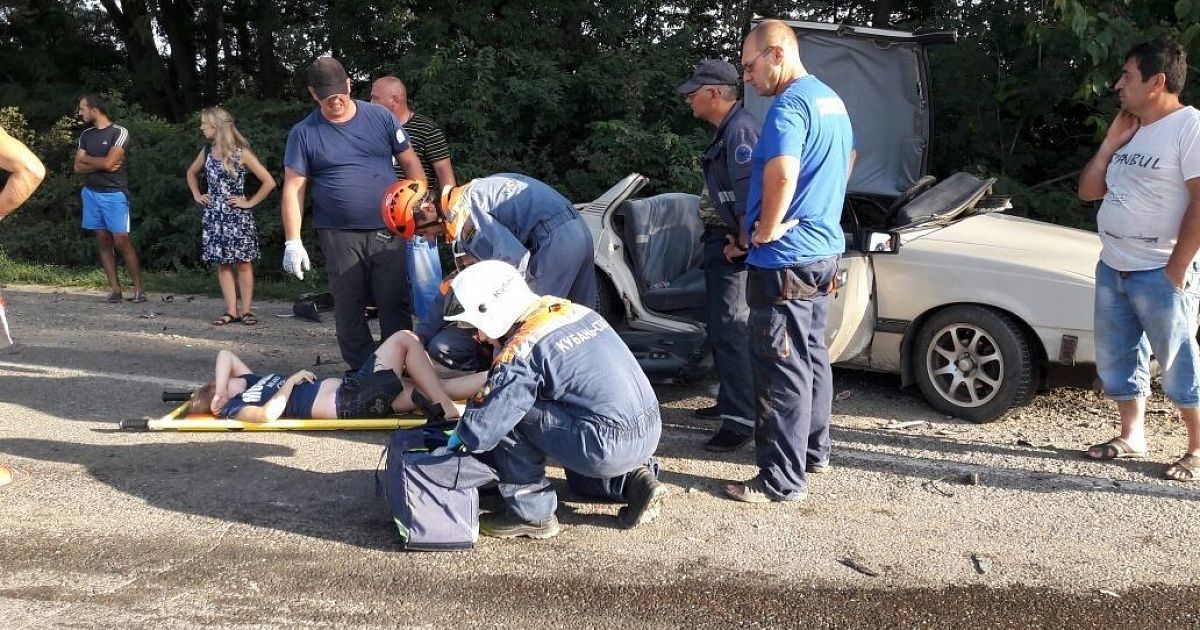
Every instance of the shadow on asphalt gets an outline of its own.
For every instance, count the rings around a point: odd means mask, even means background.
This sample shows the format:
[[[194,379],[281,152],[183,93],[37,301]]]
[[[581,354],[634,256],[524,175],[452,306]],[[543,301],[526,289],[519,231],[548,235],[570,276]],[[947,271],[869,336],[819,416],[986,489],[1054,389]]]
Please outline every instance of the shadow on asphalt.
[[[381,499],[375,496],[374,472],[368,469],[327,473],[302,470],[270,462],[267,458],[284,458],[295,454],[290,447],[229,440],[176,444],[92,445],[30,439],[0,439],[0,453],[38,460],[82,465],[94,479],[161,509],[304,535],[376,550],[395,550],[397,535]]]
[[[831,431],[834,470],[859,470],[954,484],[971,472],[979,472],[978,485],[998,488],[1037,492],[1088,491],[1191,500],[1200,500],[1200,488],[1157,482],[1164,464],[1147,461],[1119,460],[1095,464],[1102,466],[1119,466],[1130,472],[1147,475],[1147,481],[1112,480],[1106,477],[961,462],[914,455],[880,453],[877,447],[888,446],[950,454],[968,454],[981,453],[1015,458],[1065,462],[1077,462],[1083,460],[1078,449],[1008,446],[972,441],[960,441],[952,438],[834,427]],[[655,455],[669,458],[753,465],[754,461],[753,442],[733,452],[713,453],[700,448],[716,423],[703,427],[687,424],[665,425],[679,433],[686,432],[684,439],[664,439]],[[683,487],[691,487],[721,497],[723,481],[664,471],[664,478]],[[672,480],[677,476],[691,479]]]

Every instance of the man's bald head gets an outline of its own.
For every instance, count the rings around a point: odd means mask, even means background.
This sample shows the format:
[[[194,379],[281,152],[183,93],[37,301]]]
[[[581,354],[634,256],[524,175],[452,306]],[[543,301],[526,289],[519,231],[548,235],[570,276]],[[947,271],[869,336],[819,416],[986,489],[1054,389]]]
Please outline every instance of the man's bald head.
[[[399,117],[407,117],[408,109],[406,87],[402,80],[394,76],[389,75],[377,79],[372,86],[370,98],[371,102],[382,105],[390,110]]]
[[[777,47],[784,51],[785,56],[799,56],[799,47],[798,40],[793,29],[783,21],[777,20],[766,20],[755,26],[747,35],[747,42],[752,42],[754,47],[761,49],[771,47]]]

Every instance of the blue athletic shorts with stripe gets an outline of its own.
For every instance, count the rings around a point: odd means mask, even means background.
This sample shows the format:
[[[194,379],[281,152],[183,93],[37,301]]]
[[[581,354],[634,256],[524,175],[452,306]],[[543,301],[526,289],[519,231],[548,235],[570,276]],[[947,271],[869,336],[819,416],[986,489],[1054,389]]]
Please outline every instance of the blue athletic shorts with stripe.
[[[89,230],[105,230],[113,233],[124,234],[130,232],[130,218],[128,198],[124,192],[96,192],[84,186],[81,194],[83,207],[82,228]]]

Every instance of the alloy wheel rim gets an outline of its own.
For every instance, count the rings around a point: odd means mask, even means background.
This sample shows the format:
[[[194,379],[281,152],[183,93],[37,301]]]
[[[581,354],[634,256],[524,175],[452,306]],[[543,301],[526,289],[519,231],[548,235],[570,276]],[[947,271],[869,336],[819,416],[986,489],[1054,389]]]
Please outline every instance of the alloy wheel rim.
[[[975,325],[956,323],[944,327],[935,334],[927,349],[925,363],[928,377],[941,397],[957,406],[971,408],[985,405],[996,397],[1003,382],[1004,368],[1004,359],[994,338],[983,329]]]

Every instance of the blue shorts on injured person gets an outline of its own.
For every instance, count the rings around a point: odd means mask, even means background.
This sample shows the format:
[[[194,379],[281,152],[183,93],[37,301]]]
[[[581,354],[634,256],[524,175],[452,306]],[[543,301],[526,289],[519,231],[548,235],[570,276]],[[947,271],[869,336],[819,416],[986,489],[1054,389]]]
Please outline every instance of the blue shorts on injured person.
[[[1149,358],[1152,351],[1161,369],[1163,390],[1168,399],[1181,408],[1200,408],[1200,380],[1197,376],[1197,366],[1200,362],[1200,349],[1196,340],[1198,303],[1200,299],[1200,271],[1194,262],[1189,269],[1184,290],[1178,289],[1166,275],[1163,268],[1141,271],[1119,272],[1100,261],[1096,267],[1095,334],[1097,369],[1107,396],[1116,401],[1132,400],[1150,396]]]
[[[81,228],[89,230],[103,230],[116,234],[126,234],[130,232],[130,215],[128,198],[125,192],[96,192],[84,186],[81,193],[83,211]]]

